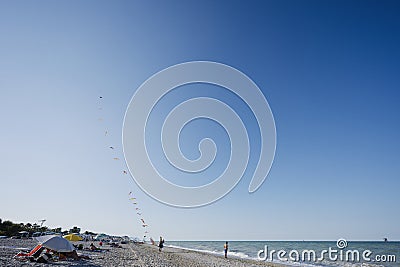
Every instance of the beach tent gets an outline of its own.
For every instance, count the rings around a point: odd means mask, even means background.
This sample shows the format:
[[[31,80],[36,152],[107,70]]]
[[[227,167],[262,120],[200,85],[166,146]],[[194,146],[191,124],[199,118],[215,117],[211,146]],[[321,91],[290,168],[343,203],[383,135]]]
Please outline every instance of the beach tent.
[[[71,243],[66,239],[60,236],[54,235],[48,235],[46,236],[42,236],[34,238],[38,241],[38,242],[42,244],[43,247],[53,250],[57,252],[71,252],[75,249]]]
[[[70,241],[79,241],[83,240],[83,238],[75,234],[69,234],[62,237]]]

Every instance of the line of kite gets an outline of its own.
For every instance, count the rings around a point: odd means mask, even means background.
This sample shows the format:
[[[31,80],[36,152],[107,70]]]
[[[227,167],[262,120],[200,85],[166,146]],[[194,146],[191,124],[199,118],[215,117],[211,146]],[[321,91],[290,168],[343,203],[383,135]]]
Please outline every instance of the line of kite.
[[[130,191],[128,195],[129,199],[132,203],[132,204],[136,206],[135,208],[137,212],[138,211],[141,209],[138,206],[137,208],[138,203],[136,199],[138,198],[134,197],[133,198],[132,191]],[[139,212],[135,213],[139,216],[141,223],[141,224],[144,229],[148,229],[148,224],[147,224],[142,216],[142,213]],[[145,242],[145,240],[149,231],[146,230],[144,233],[143,238]]]
[[[131,201],[133,205],[135,205],[136,214],[140,220],[142,228],[143,226],[144,230],[146,230],[143,235],[143,239],[145,242],[145,238],[146,238],[149,231],[147,231],[148,227],[142,215],[141,209],[139,207],[137,199],[133,194],[131,190],[128,195],[130,203]],[[99,103],[98,110],[102,111],[103,109],[102,100],[103,102],[103,96],[99,96]],[[113,145],[109,143],[108,148],[114,151],[117,151]],[[120,157],[116,157],[119,155],[114,154],[113,159],[115,161],[120,161]],[[107,137],[109,133],[108,129],[104,129],[104,136]],[[128,175],[128,171],[126,170],[122,170],[122,174],[127,175]],[[100,115],[99,121],[103,121],[102,115],[101,117]],[[149,240],[152,240],[151,236]]]

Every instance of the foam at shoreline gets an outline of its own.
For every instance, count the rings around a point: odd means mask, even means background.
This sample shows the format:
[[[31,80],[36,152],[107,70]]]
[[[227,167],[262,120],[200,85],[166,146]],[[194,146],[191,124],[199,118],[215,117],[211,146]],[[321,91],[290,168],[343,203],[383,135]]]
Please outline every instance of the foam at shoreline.
[[[224,252],[222,251],[216,251],[197,249],[188,248],[174,245],[167,245],[167,247],[186,250],[197,252],[212,254],[213,255],[224,256]],[[243,259],[252,259],[249,255],[245,254],[246,253],[232,251],[228,251],[228,256],[230,256]],[[258,259],[253,259],[256,260]]]

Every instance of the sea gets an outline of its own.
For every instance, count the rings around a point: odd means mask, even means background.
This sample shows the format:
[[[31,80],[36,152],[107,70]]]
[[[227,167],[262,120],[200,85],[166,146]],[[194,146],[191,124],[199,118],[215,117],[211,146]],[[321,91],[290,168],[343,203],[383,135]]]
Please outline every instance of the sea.
[[[366,267],[387,266],[389,267],[400,266],[400,242],[360,241],[353,241],[339,240],[337,241],[229,241],[229,248],[228,257],[233,257],[278,263],[282,263],[289,266],[307,266],[311,267],[320,266],[329,267],[333,266],[338,267],[342,267],[361,266]],[[171,247],[180,248],[203,252],[218,255],[224,255],[223,249],[225,241],[167,241],[165,245]],[[280,250],[280,257],[277,255]]]

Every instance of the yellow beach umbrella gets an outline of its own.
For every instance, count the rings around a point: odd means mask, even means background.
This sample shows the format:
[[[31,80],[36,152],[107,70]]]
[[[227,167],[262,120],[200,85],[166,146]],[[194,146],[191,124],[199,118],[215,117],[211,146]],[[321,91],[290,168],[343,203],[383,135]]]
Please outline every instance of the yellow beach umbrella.
[[[83,238],[77,235],[73,234],[69,234],[62,237],[70,241],[79,241],[83,240]]]

